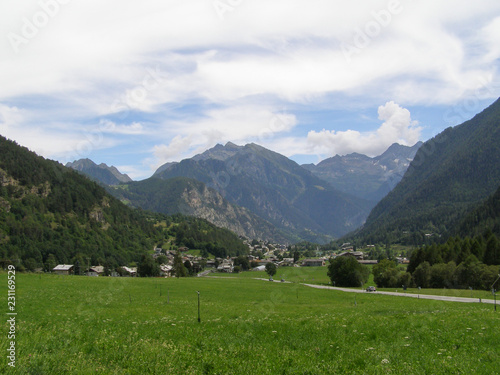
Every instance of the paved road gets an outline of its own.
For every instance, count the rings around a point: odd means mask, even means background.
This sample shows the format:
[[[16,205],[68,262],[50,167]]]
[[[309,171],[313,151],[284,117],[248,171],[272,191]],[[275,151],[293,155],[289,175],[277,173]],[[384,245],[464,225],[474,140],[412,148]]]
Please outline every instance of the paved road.
[[[382,291],[372,292],[367,292],[363,289],[357,289],[343,288],[327,286],[311,284],[302,284],[313,288],[324,289],[328,289],[354,293],[361,293],[380,294],[397,296],[402,297],[437,300],[468,303],[485,303],[494,304],[494,300],[492,299],[467,298],[461,297],[439,296],[435,295],[413,294],[409,293],[389,292]]]

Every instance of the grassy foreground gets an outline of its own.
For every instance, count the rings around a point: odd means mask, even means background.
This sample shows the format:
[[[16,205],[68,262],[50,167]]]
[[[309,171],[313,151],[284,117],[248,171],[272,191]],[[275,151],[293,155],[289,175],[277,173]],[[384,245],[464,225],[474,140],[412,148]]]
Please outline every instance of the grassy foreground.
[[[500,359],[499,311],[495,313],[492,305],[456,303],[402,298],[372,294],[355,294],[307,288],[296,283],[273,283],[247,278],[225,279],[211,278],[157,279],[88,277],[18,274],[16,280],[16,369],[10,369],[5,354],[0,361],[0,373],[37,374],[240,374],[429,374],[463,373],[498,374]],[[4,315],[0,352],[6,353],[9,345],[7,315]],[[1,274],[3,312],[7,312],[7,274]],[[199,289],[201,304],[201,324],[197,320],[197,293]]]

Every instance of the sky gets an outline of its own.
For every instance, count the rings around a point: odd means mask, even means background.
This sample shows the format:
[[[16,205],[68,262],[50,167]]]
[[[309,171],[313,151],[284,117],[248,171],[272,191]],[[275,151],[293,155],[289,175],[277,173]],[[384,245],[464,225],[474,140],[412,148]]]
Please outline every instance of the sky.
[[[301,163],[316,163],[328,157],[356,152],[372,156],[381,155],[393,142],[408,145],[431,138],[446,128],[465,122],[500,97],[500,2],[496,0],[461,1],[441,0],[338,1],[334,0],[106,0],[27,0],[0,2],[0,134],[48,158],[64,163],[84,158],[114,166],[136,180],[147,178],[162,164],[191,157],[221,143],[231,142],[241,145],[254,142]]]

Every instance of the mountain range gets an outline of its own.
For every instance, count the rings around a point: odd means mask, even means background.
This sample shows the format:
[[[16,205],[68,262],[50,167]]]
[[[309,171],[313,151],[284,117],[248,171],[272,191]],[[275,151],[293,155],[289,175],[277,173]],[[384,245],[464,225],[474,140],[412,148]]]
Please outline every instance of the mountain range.
[[[421,146],[423,142],[418,142],[412,147],[404,146],[396,143],[392,145],[382,154],[376,157],[372,158],[362,154],[354,153],[343,156],[338,155],[324,160],[316,165],[312,164],[306,164],[302,166],[307,169],[320,178],[328,182],[334,187],[339,190],[356,196],[374,202],[374,205],[384,197],[399,183],[418,150]]]
[[[286,157],[255,144],[239,146],[229,142],[225,145],[219,144],[203,153],[177,163],[168,163],[159,167],[151,178],[136,182],[129,182],[109,188],[110,192],[123,201],[135,207],[170,214],[178,212],[203,218],[215,224],[229,229],[240,235],[251,238],[270,239],[282,242],[296,242],[302,240],[323,243],[357,228],[363,223],[370,210],[376,203],[376,193],[397,180],[420,144],[410,147],[394,144],[383,154],[376,158],[353,154],[344,157],[336,156],[315,167],[311,165],[301,166]],[[107,166],[101,164],[98,170],[94,163],[76,161],[67,166],[80,166],[79,170],[97,180]],[[348,185],[353,186],[357,196],[348,193]],[[363,199],[363,190],[369,198]],[[101,179],[102,183],[110,185]]]
[[[361,154],[337,155],[316,165],[299,165],[284,156],[254,144],[239,146],[230,142],[225,145],[218,145],[192,158],[161,166],[150,179],[118,185],[110,190],[118,197],[133,206],[168,213],[180,212],[201,217],[251,238],[285,239],[292,243],[301,240],[322,242],[351,233],[349,237],[365,243],[398,242],[417,244],[427,235],[444,236],[459,232],[459,224],[500,187],[500,105],[499,100],[470,120],[453,128],[449,128],[426,142],[409,147],[395,144],[380,156],[372,158]]]
[[[153,176],[162,179],[168,179],[181,176],[196,179],[216,191],[231,203],[248,209],[280,230],[298,235],[300,239],[317,240],[322,236],[336,237],[356,228],[363,223],[369,211],[367,202],[336,190],[329,184],[286,157],[255,144],[248,144],[244,146],[239,146],[229,143],[224,146],[218,145],[204,153],[172,165]]]

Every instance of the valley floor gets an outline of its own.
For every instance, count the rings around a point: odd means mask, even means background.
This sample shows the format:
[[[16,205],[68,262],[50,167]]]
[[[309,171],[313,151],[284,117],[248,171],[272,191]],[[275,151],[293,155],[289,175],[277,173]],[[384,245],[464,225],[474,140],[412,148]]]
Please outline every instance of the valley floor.
[[[341,374],[429,374],[468,373],[497,374],[500,360],[499,314],[485,304],[457,303],[411,298],[398,298],[380,293],[361,293],[354,295],[340,291],[311,288],[300,283],[314,274],[302,273],[300,282],[272,283],[246,277],[228,278],[124,278],[67,276],[24,274],[16,275],[16,322],[14,339],[8,339],[9,323],[5,314],[0,349],[4,354],[14,340],[16,348],[15,373],[22,374]],[[3,300],[7,301],[7,275],[0,273]],[[0,361],[0,373],[12,373],[5,355]]]

